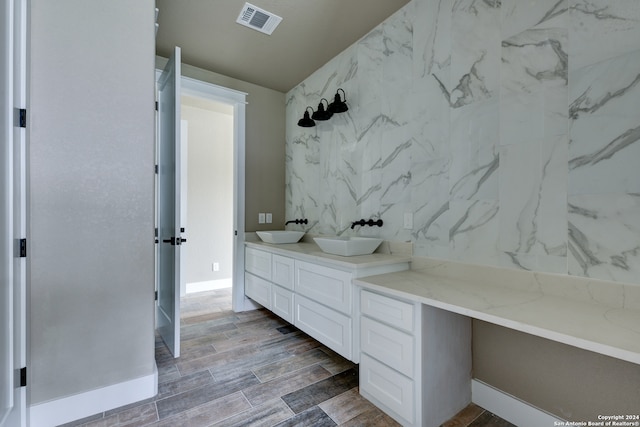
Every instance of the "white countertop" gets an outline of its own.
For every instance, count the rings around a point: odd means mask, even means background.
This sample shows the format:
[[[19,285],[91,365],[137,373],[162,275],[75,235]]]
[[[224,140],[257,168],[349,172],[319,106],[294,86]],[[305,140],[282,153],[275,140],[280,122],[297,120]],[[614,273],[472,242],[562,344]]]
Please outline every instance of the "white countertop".
[[[421,271],[410,270],[400,272],[367,277],[354,280],[356,285],[432,306],[527,333],[631,362],[640,365],[640,310],[634,308],[618,307],[592,301],[583,301],[535,290],[489,284],[487,279],[475,280],[438,276]]]
[[[356,271],[375,268],[395,264],[407,264],[412,260],[410,255],[400,255],[381,253],[375,253],[368,255],[351,256],[347,257],[323,253],[315,243],[303,242],[288,244],[271,244],[257,241],[255,242],[245,242],[246,246],[285,256],[293,257],[301,260],[349,271]]]

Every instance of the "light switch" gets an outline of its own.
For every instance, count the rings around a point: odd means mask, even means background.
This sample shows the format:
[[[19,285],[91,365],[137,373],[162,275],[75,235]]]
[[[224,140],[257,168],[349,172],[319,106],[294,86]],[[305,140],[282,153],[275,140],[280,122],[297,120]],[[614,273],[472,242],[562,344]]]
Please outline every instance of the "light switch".
[[[271,222],[272,224],[272,213],[266,213],[266,223],[270,224]]]
[[[259,213],[258,216],[258,223],[260,224],[264,224],[265,222],[265,213]]]
[[[410,212],[405,212],[404,215],[404,229],[409,229],[409,230],[413,229],[413,214]]]

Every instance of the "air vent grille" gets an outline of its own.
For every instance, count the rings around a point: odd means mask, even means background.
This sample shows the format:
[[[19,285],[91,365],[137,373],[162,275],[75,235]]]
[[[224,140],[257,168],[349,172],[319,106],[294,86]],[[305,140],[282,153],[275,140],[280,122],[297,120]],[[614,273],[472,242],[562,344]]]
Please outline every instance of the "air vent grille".
[[[236,22],[240,24],[261,32],[270,35],[282,20],[282,18],[278,16],[257,7],[249,3],[246,3],[240,13]]]

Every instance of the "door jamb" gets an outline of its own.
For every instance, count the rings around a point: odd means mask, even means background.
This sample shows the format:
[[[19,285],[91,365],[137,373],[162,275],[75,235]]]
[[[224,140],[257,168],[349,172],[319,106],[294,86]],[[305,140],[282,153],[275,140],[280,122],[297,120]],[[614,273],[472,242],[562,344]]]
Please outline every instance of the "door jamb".
[[[234,230],[232,286],[232,309],[237,312],[254,308],[247,304],[244,289],[244,263],[245,221],[245,141],[246,99],[247,93],[227,88],[210,83],[184,76],[180,77],[182,94],[203,98],[224,103],[233,107],[234,117],[234,141],[233,156],[234,160],[233,177],[233,216]],[[160,72],[156,69],[156,80]]]

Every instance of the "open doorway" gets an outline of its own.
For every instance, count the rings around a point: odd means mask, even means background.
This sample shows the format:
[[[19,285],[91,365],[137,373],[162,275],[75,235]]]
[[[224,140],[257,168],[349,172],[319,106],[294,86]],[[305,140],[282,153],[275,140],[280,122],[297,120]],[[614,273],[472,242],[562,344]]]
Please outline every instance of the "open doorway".
[[[182,189],[182,227],[186,230],[182,235],[188,239],[188,243],[183,248],[181,272],[184,276],[182,281],[181,297],[192,293],[232,288],[233,269],[234,211],[233,207],[234,177],[234,113],[233,106],[222,102],[184,94],[181,100]]]
[[[164,163],[159,153],[156,168],[156,206],[157,242],[172,244],[176,266],[171,274],[161,269],[160,252],[156,252],[156,298],[159,312],[162,300],[171,312],[170,331],[166,338],[161,334],[164,341],[172,343],[174,356],[179,354],[180,308],[180,297],[190,291],[200,291],[214,287],[231,285],[232,311],[243,311],[247,309],[247,299],[244,294],[244,223],[245,207],[244,203],[245,135],[245,115],[246,93],[237,91],[180,75],[180,49],[176,48],[174,54],[165,66],[165,71],[156,69],[158,85],[158,153],[162,152],[162,140],[172,147],[165,148]],[[232,172],[232,183],[229,188],[233,197],[229,206],[232,217],[231,226],[218,228],[224,235],[220,240],[210,234],[199,236],[198,228],[189,226],[189,201],[182,203],[182,196],[188,193],[189,182],[202,182],[215,194],[212,181],[203,179],[199,173],[190,173],[184,165],[188,164],[189,124],[182,125],[181,107],[183,96],[194,98],[188,103],[193,109],[225,113],[232,110],[232,141],[231,145],[232,157],[226,164]],[[207,261],[196,261],[199,273],[189,278],[184,274],[188,269],[189,255],[181,256],[193,242],[197,246],[199,241],[206,241],[210,249],[220,247],[222,252],[204,254]],[[171,178],[163,190],[176,196],[168,203],[161,203],[163,191],[160,184],[163,176]],[[162,228],[160,218],[164,212],[166,217],[180,220]],[[205,211],[209,223],[215,224],[216,219],[211,211]],[[225,254],[231,258],[231,278],[228,277],[229,264],[223,261]],[[171,88],[163,88],[170,77],[161,78],[171,72]],[[231,247],[220,241],[231,239]],[[187,140],[184,149],[180,142],[181,138]],[[212,163],[205,170],[217,169]],[[180,170],[186,168],[187,172],[184,177]],[[202,275],[206,271],[219,274]],[[220,200],[214,199],[214,203],[221,204]],[[177,164],[171,160],[181,159]],[[200,219],[192,221],[206,223]],[[161,287],[162,282],[170,286]],[[222,215],[228,216],[227,209]],[[191,255],[199,253],[195,249]],[[223,121],[229,119],[217,117]],[[161,322],[156,318],[157,326]],[[192,208],[196,212],[201,210]]]
[[[224,230],[226,237],[222,240],[231,239],[231,247],[224,243],[220,243],[223,253],[217,250],[200,263],[200,267],[213,273],[210,279],[201,280],[197,278],[189,279],[183,276],[186,281],[193,280],[194,285],[185,288],[185,295],[188,289],[196,291],[205,289],[209,286],[223,286],[225,283],[217,280],[231,281],[232,307],[234,311],[246,311],[246,298],[244,294],[244,238],[245,194],[244,190],[245,180],[244,176],[245,162],[245,123],[246,93],[237,91],[187,77],[181,76],[181,99],[185,97],[191,98],[190,108],[198,108],[214,112],[219,115],[218,119],[225,121],[224,115],[231,111],[232,134],[230,147],[232,156],[225,165],[231,170],[232,183],[228,186],[232,198],[228,207],[231,212],[231,227]],[[188,173],[186,186],[190,186],[190,181],[200,181],[206,187],[213,188],[214,183],[203,180],[194,173]],[[226,255],[231,259],[231,278],[229,279],[223,263]],[[188,242],[183,248],[191,245],[189,238],[195,239],[194,231],[187,225],[185,229]],[[225,215],[230,211],[226,209],[215,209]],[[210,223],[216,222],[216,218],[212,217]],[[208,242],[214,246],[218,246],[216,242]],[[213,164],[209,164],[210,169],[214,168]],[[208,284],[209,281],[216,281],[212,284]],[[187,133],[191,126],[187,125]],[[189,212],[184,217],[189,218]],[[190,262],[185,258],[185,263]]]

